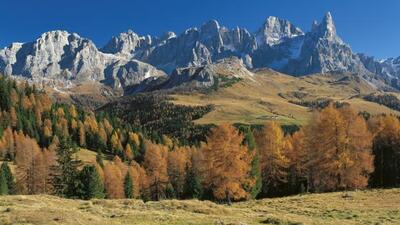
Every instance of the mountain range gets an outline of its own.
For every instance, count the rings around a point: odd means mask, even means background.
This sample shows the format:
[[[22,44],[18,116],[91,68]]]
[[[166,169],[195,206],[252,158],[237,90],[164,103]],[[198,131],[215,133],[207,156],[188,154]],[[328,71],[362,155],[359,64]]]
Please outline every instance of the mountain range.
[[[42,83],[65,86],[72,85],[85,81],[96,81],[116,89],[128,90],[137,87],[133,92],[139,92],[147,89],[146,85],[163,83],[162,88],[170,88],[192,80],[194,71],[203,70],[206,66],[206,71],[211,71],[209,66],[227,58],[237,58],[233,61],[242,68],[238,70],[252,70],[267,67],[279,72],[295,76],[303,76],[318,73],[343,72],[356,74],[370,83],[378,87],[399,87],[400,69],[400,57],[377,61],[373,57],[354,53],[349,46],[338,36],[332,16],[328,11],[320,23],[313,21],[310,31],[304,32],[289,21],[275,17],[268,17],[259,29],[253,32],[238,27],[231,29],[222,26],[215,20],[208,21],[198,28],[189,28],[179,35],[172,32],[167,32],[159,37],[147,35],[141,36],[130,30],[112,38],[106,45],[98,49],[92,41],[77,34],[58,30],[44,33],[36,41],[25,43],[14,43],[0,51],[0,73],[32,80],[37,83]],[[213,81],[204,74],[200,79],[197,75],[198,85],[212,86]]]

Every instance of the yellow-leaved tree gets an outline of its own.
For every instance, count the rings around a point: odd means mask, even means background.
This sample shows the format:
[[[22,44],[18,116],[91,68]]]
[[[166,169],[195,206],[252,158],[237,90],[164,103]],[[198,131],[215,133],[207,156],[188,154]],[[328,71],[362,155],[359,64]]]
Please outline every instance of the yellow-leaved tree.
[[[353,110],[347,107],[338,110],[332,104],[320,112],[316,113],[306,130],[308,138],[307,167],[310,187],[312,191],[326,191],[341,190],[355,188],[362,188],[367,186],[368,176],[373,170],[373,157],[371,153],[372,135],[368,130],[365,120]]]
[[[201,150],[202,154],[201,165],[202,180],[205,188],[212,192],[214,198],[221,200],[241,200],[250,198],[251,187],[255,184],[255,180],[250,176],[252,156],[245,145],[242,145],[243,141],[243,136],[232,126],[226,123],[225,122],[212,130],[211,134],[207,138],[207,143],[202,146]]]
[[[284,134],[279,124],[275,122],[267,122],[262,130],[258,132],[256,132],[255,137],[260,156],[261,168],[262,184],[262,196],[273,194],[277,191],[279,186],[287,181],[287,172],[289,165],[289,161],[285,153],[285,148],[286,146]]]

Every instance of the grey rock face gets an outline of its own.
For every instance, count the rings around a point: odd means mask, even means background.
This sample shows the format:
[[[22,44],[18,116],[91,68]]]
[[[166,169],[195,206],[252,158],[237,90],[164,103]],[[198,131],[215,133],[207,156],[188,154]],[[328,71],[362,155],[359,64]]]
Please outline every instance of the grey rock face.
[[[400,57],[396,57],[398,58],[391,58],[381,61],[380,64],[382,67],[381,73],[386,75],[390,77],[393,77],[400,78]]]
[[[216,21],[212,20],[204,24],[199,28],[191,28],[177,36],[173,35],[165,41],[154,44],[145,50],[146,54],[136,54],[144,51],[140,49],[131,54],[134,58],[148,63],[168,73],[179,67],[195,67],[212,63],[224,58],[234,56],[242,59],[248,68],[269,67],[278,71],[298,76],[316,73],[324,73],[336,71],[342,71],[363,74],[369,73],[357,55],[353,53],[350,47],[344,43],[338,35],[331,14],[327,13],[320,23],[314,22],[310,31],[306,33],[286,20],[273,17],[268,17],[264,24],[255,33],[251,33],[244,29],[239,28],[229,29],[222,26]]]
[[[258,45],[261,46],[266,44],[269,45],[275,45],[280,43],[284,41],[295,37],[304,35],[303,31],[299,28],[292,25],[289,21],[277,18],[278,17],[269,16],[263,26],[255,33]]]
[[[179,88],[188,89],[210,87],[214,85],[216,80],[218,76],[222,76],[227,77],[227,79],[235,78],[248,79],[252,79],[253,73],[248,70],[247,69],[242,60],[235,57],[229,57],[217,61],[217,62],[205,65],[198,66],[194,66],[183,68],[179,68],[173,71],[169,78],[162,87],[164,89]]]
[[[156,47],[145,61],[153,65],[166,71],[171,71],[178,67],[198,66],[208,64],[218,60],[219,59],[231,56],[243,56],[252,52],[256,47],[256,42],[254,36],[244,29],[237,28],[230,30],[224,27],[221,27],[217,21],[213,20],[204,24],[199,28],[190,28],[180,35],[174,38],[169,39],[166,43]]]
[[[64,80],[74,82],[78,82],[90,80],[99,81],[106,81],[110,84],[118,84],[114,87],[122,87],[139,82],[154,74],[154,76],[164,75],[166,74],[145,63],[137,62],[136,60],[130,61],[125,57],[117,55],[107,54],[100,52],[96,47],[93,42],[76,34],[71,34],[65,31],[51,31],[41,35],[36,41],[24,44],[16,43],[0,51],[0,72],[9,75],[23,76],[38,82],[45,80]],[[124,45],[122,49],[127,49]]]
[[[133,58],[140,59],[144,61],[155,48],[166,43],[169,39],[177,37],[174,32],[167,32],[160,37],[153,37],[149,35],[144,36],[140,36],[131,30],[126,31],[128,32],[121,33],[117,36],[112,37],[112,39],[100,50],[105,53],[109,53],[123,56],[129,58]]]
[[[327,13],[320,24],[314,22],[311,31],[296,39],[292,39],[273,48],[278,51],[277,56],[287,56],[274,61],[269,65],[273,68],[286,73],[294,75],[306,75],[314,73],[341,72],[347,72],[363,74],[368,74],[368,72],[356,54],[354,54],[349,46],[344,43],[336,33],[336,29],[331,14]]]
[[[97,49],[93,42],[76,34],[71,34],[65,31],[53,31],[45,33],[34,42],[26,43],[14,43],[10,47],[0,50],[0,72],[9,75],[17,75],[36,80],[64,80],[75,82],[90,80],[99,81],[116,88],[123,88],[138,84],[145,80],[152,84],[157,83],[152,81],[173,71],[172,78],[186,82],[185,76],[176,76],[183,74],[202,85],[206,86],[212,83],[211,71],[216,64],[220,64],[222,59],[234,57],[246,68],[255,68],[268,67],[278,71],[297,76],[307,75],[312,73],[347,72],[363,75],[377,74],[388,80],[400,77],[400,58],[377,61],[353,53],[350,47],[337,35],[336,30],[331,14],[327,13],[320,23],[313,22],[311,30],[305,33],[288,21],[274,17],[268,17],[264,24],[253,34],[242,28],[229,29],[220,25],[217,21],[213,20],[205,23],[199,28],[190,28],[179,35],[169,31],[160,37],[140,36],[132,31],[122,33],[110,40],[101,50]],[[203,68],[201,74],[198,68]]]
[[[104,80],[104,83],[115,88],[126,87],[138,84],[142,82],[142,81],[151,77],[158,78],[156,77],[167,76],[163,71],[158,70],[154,67],[148,64],[135,60],[119,60],[106,68],[105,73],[106,80]]]
[[[131,30],[127,30],[129,31],[125,33],[121,33],[119,36],[113,37],[101,50],[102,52],[114,54],[118,53],[126,55],[131,55],[135,56],[139,55],[148,49],[152,46],[152,37],[148,35],[149,36],[140,36],[135,33]]]
[[[34,42],[22,44],[14,44],[7,48],[3,49],[0,53],[0,60],[4,62],[7,68],[3,72],[8,75],[20,75],[34,79],[43,78],[60,78],[80,80],[85,79],[105,79],[101,71],[104,68],[109,57],[98,52],[95,46],[90,40],[79,37],[77,34],[70,34],[64,31],[52,31],[43,34]]]
[[[362,54],[358,55],[364,65],[366,69],[367,69],[372,73],[377,75],[381,78],[385,80],[386,82],[387,83],[394,87],[398,89],[400,88],[400,57],[394,58],[390,58],[383,60],[377,60],[373,57]]]

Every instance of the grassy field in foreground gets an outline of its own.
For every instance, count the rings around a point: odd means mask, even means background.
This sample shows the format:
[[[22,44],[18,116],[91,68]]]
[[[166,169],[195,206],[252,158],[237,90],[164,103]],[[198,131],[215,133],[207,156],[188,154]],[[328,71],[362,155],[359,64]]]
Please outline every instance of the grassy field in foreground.
[[[341,192],[321,194],[311,194],[280,198],[256,200],[233,204],[232,206],[220,205],[208,201],[188,200],[183,201],[177,200],[166,200],[158,202],[145,202],[138,200],[94,200],[88,201],[63,199],[58,197],[42,195],[36,196],[0,196],[0,224],[141,224],[400,224],[400,189],[388,189],[386,190],[374,190],[349,192],[349,197],[345,197]]]

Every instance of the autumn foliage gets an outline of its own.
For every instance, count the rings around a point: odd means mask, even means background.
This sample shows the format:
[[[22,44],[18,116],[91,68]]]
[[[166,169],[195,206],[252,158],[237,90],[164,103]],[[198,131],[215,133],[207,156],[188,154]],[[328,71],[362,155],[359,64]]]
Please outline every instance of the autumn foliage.
[[[317,191],[328,191],[359,188],[365,188],[368,184],[369,175],[373,170],[372,141],[372,136],[363,117],[348,107],[337,109],[330,105],[314,116],[313,120],[305,130],[308,142],[305,147],[307,152],[306,157],[306,161],[309,183],[311,189]]]
[[[205,141],[183,141],[179,138],[147,133],[140,129],[107,114],[88,112],[71,105],[55,103],[44,93],[26,84],[19,85],[15,82],[0,77],[0,159],[14,166],[13,175],[6,168],[0,180],[0,193],[33,194],[56,194],[64,197],[89,199],[106,197],[111,199],[132,198],[147,200],[158,200],[168,198],[186,199],[191,198],[211,199],[221,202],[239,201],[254,198],[294,194],[304,192],[319,192],[358,189],[373,187],[394,187],[400,185],[400,121],[396,116],[384,115],[365,117],[347,105],[339,107],[332,105],[316,111],[310,121],[295,132],[285,132],[279,123],[270,121],[259,127],[245,126],[245,128],[223,123],[210,130]],[[82,165],[75,154],[82,147],[98,153],[94,165]],[[190,146],[186,143],[197,143]],[[8,190],[12,186],[13,191]]]
[[[202,154],[202,160],[201,164],[202,168],[202,177],[205,188],[211,190],[214,197],[221,200],[224,199],[231,198],[235,200],[248,199],[250,195],[249,191],[255,182],[250,175],[252,156],[248,151],[246,146],[242,145],[243,137],[234,127],[228,124],[221,124],[221,125],[213,129],[211,135],[207,139],[207,143],[201,148]]]

